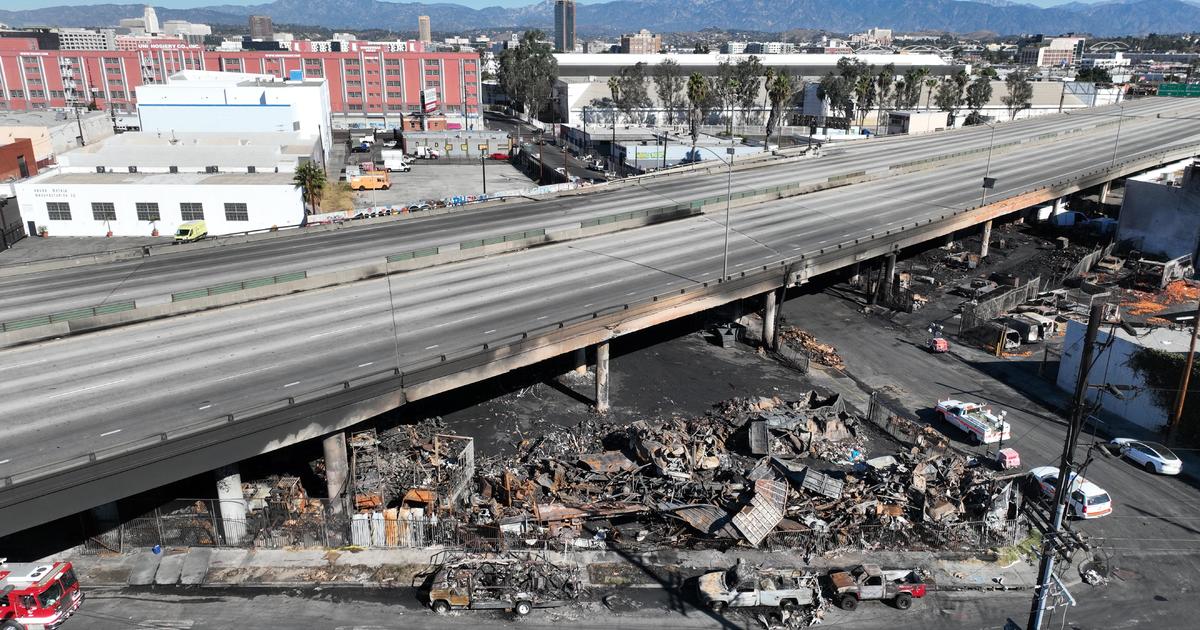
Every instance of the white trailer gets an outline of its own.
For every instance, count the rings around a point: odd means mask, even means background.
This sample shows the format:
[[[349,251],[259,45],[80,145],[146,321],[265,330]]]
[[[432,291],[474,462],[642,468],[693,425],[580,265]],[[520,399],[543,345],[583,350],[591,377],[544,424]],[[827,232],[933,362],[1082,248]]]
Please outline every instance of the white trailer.
[[[383,150],[381,153],[381,159],[383,163],[384,169],[390,172],[407,172],[411,170],[411,163],[402,150]]]
[[[936,409],[946,421],[967,433],[975,443],[988,444],[1010,439],[1011,426],[1004,419],[1008,412],[993,413],[990,408],[978,403],[972,403],[951,399],[938,401]]]

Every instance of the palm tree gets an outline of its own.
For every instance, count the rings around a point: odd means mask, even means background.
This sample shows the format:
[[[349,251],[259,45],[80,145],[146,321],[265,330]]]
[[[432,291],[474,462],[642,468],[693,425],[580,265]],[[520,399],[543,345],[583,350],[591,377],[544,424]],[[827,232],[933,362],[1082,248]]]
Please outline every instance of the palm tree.
[[[294,187],[301,190],[303,199],[308,203],[311,213],[316,213],[319,201],[326,184],[326,177],[324,172],[313,160],[301,164],[296,168],[293,179]]]
[[[782,72],[773,76],[767,85],[768,91],[767,95],[770,102],[770,109],[766,127],[766,135],[764,145],[764,151],[769,151],[769,142],[771,135],[782,119],[784,106],[789,103],[796,91],[794,82],[791,76]]]
[[[689,78],[687,85],[687,96],[690,104],[689,115],[689,122],[693,156],[700,131],[704,110],[709,99],[709,83],[700,73],[693,73]]]
[[[934,89],[938,86],[939,82],[935,79],[928,79],[923,83],[928,90],[926,108],[928,111],[931,107],[931,103]]]

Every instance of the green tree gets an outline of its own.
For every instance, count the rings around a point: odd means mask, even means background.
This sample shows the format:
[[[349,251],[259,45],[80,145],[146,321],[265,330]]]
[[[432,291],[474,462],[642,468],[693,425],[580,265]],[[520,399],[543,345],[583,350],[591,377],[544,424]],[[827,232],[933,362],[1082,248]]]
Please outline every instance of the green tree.
[[[762,80],[766,70],[756,55],[751,55],[736,64],[735,69],[737,79],[735,91],[735,102],[742,111],[743,125],[749,110],[755,106],[762,86]]]
[[[857,123],[860,127],[864,124],[866,114],[874,108],[877,94],[876,89],[874,68],[872,66],[865,72],[858,75],[854,85],[854,90],[855,108],[857,112]]]
[[[710,82],[704,77],[698,73],[694,73],[689,76],[687,87],[687,97],[689,104],[689,114],[688,118],[693,154],[700,134],[700,129],[704,119],[706,111],[710,106],[711,101]]]
[[[1109,71],[1102,67],[1093,66],[1080,71],[1076,75],[1075,79],[1080,82],[1101,83],[1112,83],[1113,79]]]
[[[993,89],[990,79],[986,76],[979,76],[967,87],[965,101],[968,108],[978,118],[981,110],[990,100],[993,94]]]
[[[723,116],[725,116],[727,133],[732,134],[732,115],[739,93],[738,84],[739,80],[737,66],[727,58],[718,64],[717,74],[712,83],[713,91],[711,95],[719,103]]]
[[[619,76],[611,76],[606,82],[611,94],[611,102],[613,108],[611,112],[611,121],[614,128],[615,128],[618,116],[616,112],[621,108],[621,101],[620,97],[621,83]]]
[[[948,113],[948,125],[953,126],[959,110],[962,106],[964,101],[964,91],[969,78],[963,70],[955,75],[948,77],[939,84],[934,101],[940,110]]]
[[[531,118],[537,117],[550,98],[558,73],[558,67],[549,44],[544,42],[545,36],[540,30],[531,30],[525,32],[517,47],[506,49],[500,56],[498,78],[501,87],[511,99],[522,105],[523,109]]]
[[[295,170],[293,180],[294,187],[300,189],[304,200],[309,206],[309,213],[316,213],[324,189],[326,185],[326,177],[324,171],[314,161],[308,161],[299,165]]]
[[[875,78],[875,86],[879,110],[877,118],[877,126],[883,119],[884,109],[890,101],[896,83],[895,70],[894,64],[888,63],[878,73]]]
[[[927,110],[931,109],[931,105],[934,89],[939,86],[939,81],[935,79],[925,79],[924,84],[927,89],[926,105],[925,109]]]
[[[1007,94],[1001,98],[1001,102],[1005,105],[1010,115],[1010,120],[1014,120],[1016,115],[1021,111],[1030,107],[1033,95],[1033,88],[1027,74],[1022,70],[1016,70],[1008,75],[1005,80]]]
[[[651,104],[648,93],[645,69],[647,65],[641,61],[634,65],[622,68],[616,77],[618,90],[614,95],[618,107],[624,114],[627,121],[636,120],[635,112],[639,112]]]
[[[998,74],[994,67],[988,66],[981,66],[976,69],[976,74],[981,77],[992,79],[998,78]]]
[[[676,61],[672,59],[666,59],[655,67],[653,77],[656,95],[666,114],[668,124],[674,125],[676,116],[683,103],[681,103],[686,86],[687,79]]]
[[[852,88],[846,77],[834,74],[831,72],[822,78],[818,86],[818,98],[823,101],[828,101],[828,109],[834,113],[843,115],[848,127],[853,118],[853,107]]]
[[[792,101],[798,90],[797,82],[786,72],[780,72],[773,76],[767,87],[768,97],[770,104],[770,108],[766,126],[766,135],[764,145],[764,151],[768,150],[770,138],[781,121],[787,117],[784,110]]]

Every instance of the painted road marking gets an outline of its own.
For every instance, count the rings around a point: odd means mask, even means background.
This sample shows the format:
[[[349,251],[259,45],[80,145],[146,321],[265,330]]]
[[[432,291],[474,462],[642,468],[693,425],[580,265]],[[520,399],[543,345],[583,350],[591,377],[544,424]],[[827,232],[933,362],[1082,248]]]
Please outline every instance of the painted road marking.
[[[0,465],[6,464],[10,462],[12,460],[10,459],[3,459],[5,460],[0,460]]]
[[[496,329],[493,329],[491,330],[486,331],[482,334],[491,334],[496,332]]]
[[[284,388],[288,388],[299,384],[300,382],[301,381],[296,381],[284,385]]]
[[[337,334],[354,330],[365,327],[370,324],[360,324],[360,325],[347,328],[332,330],[314,334],[307,337],[310,339],[335,334]]]
[[[373,365],[375,363],[373,362],[365,362],[367,363],[360,364],[356,367],[361,368]]]
[[[0,367],[0,371],[5,370],[12,369],[34,365],[44,363],[48,360],[47,359],[43,359],[35,361],[19,364],[4,366]]]
[[[123,430],[121,429],[118,429],[110,431],[100,434],[100,437],[105,437],[119,433]]]
[[[259,369],[237,374],[232,375],[218,379],[213,382],[220,382],[254,374],[271,369],[278,366],[276,365],[271,365]]]
[[[546,319],[549,316],[544,315],[539,317],[538,316],[537,321],[538,321]]]
[[[210,404],[209,404],[199,407],[199,410],[205,410],[210,408],[213,406]]]
[[[431,350],[439,347],[438,343],[425,348],[425,350]]]
[[[104,387],[117,384],[124,382],[129,379],[122,379],[110,382],[66,392],[61,393],[49,396],[48,398],[53,399],[93,390]]]

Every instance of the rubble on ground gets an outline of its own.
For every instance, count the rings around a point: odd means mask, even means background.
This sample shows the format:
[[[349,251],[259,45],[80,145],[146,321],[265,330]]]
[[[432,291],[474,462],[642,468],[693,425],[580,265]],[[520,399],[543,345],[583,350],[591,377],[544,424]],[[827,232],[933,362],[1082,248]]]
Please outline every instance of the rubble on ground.
[[[845,367],[844,361],[833,346],[818,342],[814,335],[798,328],[792,327],[783,327],[779,333],[780,342],[806,354],[812,360],[822,365],[840,370]]]
[[[895,418],[884,429],[914,446],[891,454],[868,454],[860,418],[848,411],[839,398],[810,393],[793,402],[772,398],[735,398],[719,404],[704,417],[643,420],[621,426],[593,419],[571,428],[553,428],[543,435],[521,437],[514,453],[480,459],[469,491],[458,502],[426,504],[424,514],[457,524],[461,539],[490,548],[527,545],[578,549],[682,547],[727,548],[736,546],[804,549],[809,555],[839,549],[951,547],[963,536],[977,536],[979,527],[958,529],[954,524],[984,519],[993,511],[992,500],[1005,497],[988,471],[972,466],[931,429]],[[382,477],[399,486],[435,487],[441,460],[432,427],[415,428],[379,436],[380,448],[412,462],[375,463]],[[388,492],[364,493],[390,496],[391,505],[404,505],[404,496]]]

